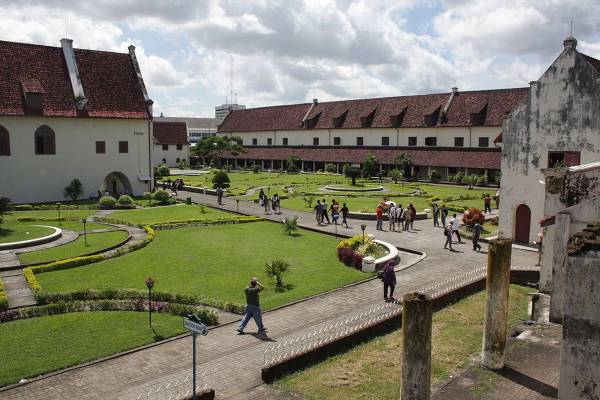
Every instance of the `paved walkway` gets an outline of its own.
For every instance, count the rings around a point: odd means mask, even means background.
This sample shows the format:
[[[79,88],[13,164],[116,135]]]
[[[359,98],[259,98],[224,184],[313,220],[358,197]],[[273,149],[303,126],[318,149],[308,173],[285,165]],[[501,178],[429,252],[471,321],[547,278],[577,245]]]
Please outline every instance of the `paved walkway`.
[[[235,335],[235,324],[216,327],[205,337],[198,338],[199,350],[198,368],[207,375],[202,380],[216,389],[218,398],[247,399],[246,391],[262,385],[260,370],[264,361],[265,350],[272,345],[313,330],[334,319],[363,312],[383,302],[381,283],[376,279],[325,294],[290,306],[264,313],[265,324],[269,329],[268,334],[257,334]],[[137,399],[142,393],[154,390],[159,386],[190,375],[191,365],[191,337],[184,337],[122,356],[50,376],[4,391],[0,391],[0,399],[14,400],[26,398],[63,399]],[[414,231],[400,233],[378,232],[377,237],[399,246],[427,252],[427,257],[413,266],[397,273],[396,298],[404,293],[424,288],[456,275],[467,273],[485,265],[486,253],[474,253],[467,244],[457,245],[457,252],[452,253],[442,248],[444,240],[441,229],[431,227],[431,221],[416,221]],[[513,251],[513,265],[533,266],[537,260],[537,255],[531,252]],[[283,215],[266,216],[277,221],[286,215],[299,215],[299,224],[317,228],[311,214],[287,210],[283,210]],[[216,206],[216,197],[183,192],[181,198],[192,197],[193,201]],[[261,216],[261,209],[253,203],[239,202],[240,212]],[[356,234],[360,232],[360,221],[351,221],[351,229],[339,229],[345,233]],[[236,211],[237,207],[234,200],[225,199],[224,208]],[[329,225],[318,228],[333,233],[336,227]],[[374,231],[374,222],[369,225],[368,232]]]

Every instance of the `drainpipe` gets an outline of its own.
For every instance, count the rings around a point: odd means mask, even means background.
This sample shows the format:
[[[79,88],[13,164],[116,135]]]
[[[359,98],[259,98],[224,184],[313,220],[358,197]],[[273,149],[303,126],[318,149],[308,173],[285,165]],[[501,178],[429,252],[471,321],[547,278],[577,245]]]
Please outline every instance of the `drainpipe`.
[[[302,125],[303,125],[311,111],[313,110],[314,106],[318,104],[318,99],[314,98],[316,99],[313,99],[313,102],[308,110],[304,116],[301,121]]]
[[[396,140],[397,138],[396,143],[396,147],[399,147],[399,128],[395,128],[396,130],[397,137]]]
[[[468,129],[469,135],[469,148],[473,147],[472,146],[472,131],[471,127],[466,128]]]

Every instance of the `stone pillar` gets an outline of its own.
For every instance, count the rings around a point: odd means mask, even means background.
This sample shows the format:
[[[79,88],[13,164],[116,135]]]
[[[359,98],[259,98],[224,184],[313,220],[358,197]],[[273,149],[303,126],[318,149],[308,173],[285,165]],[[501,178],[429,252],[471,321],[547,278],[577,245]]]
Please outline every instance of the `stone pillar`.
[[[562,319],[564,295],[566,276],[566,269],[565,265],[567,257],[567,249],[570,233],[570,215],[565,213],[558,213],[555,217],[555,222],[553,240],[554,240],[553,249],[552,265],[546,265],[542,268],[551,268],[552,272],[552,287],[550,305],[550,322],[561,323]],[[552,241],[552,236],[548,237]]]
[[[510,280],[510,272],[512,241],[509,239],[497,239],[489,242],[486,286],[487,296],[486,307],[484,333],[482,351],[482,365],[490,369],[501,369],[504,365],[504,356],[507,334],[508,301]]]
[[[304,169],[305,167],[304,166],[304,162],[302,159],[301,164],[301,171],[302,171],[306,170]]]
[[[530,308],[529,312],[530,318],[533,321],[545,323],[549,322],[550,297],[548,294],[540,293],[533,293],[531,296]]]
[[[264,170],[265,168],[264,160],[265,159],[261,160],[261,169]]]
[[[431,347],[432,325],[432,301],[430,297],[420,293],[415,293],[404,294],[403,300],[402,323],[402,367],[401,400],[430,400],[431,369]]]
[[[564,297],[563,320],[563,338],[561,344],[559,389],[558,400],[588,400],[600,398],[600,297],[598,293],[598,282],[600,282],[600,251],[589,250],[576,256],[569,256],[567,260],[567,270]]]

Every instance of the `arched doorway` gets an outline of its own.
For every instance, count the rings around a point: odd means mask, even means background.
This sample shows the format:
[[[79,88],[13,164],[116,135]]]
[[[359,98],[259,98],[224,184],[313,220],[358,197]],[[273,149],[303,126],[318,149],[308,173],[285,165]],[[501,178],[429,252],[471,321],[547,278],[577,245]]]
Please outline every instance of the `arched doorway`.
[[[529,207],[525,204],[521,204],[516,208],[515,227],[515,241],[525,243],[529,243],[530,230],[531,218],[531,211]]]
[[[113,172],[106,176],[104,180],[100,190],[103,194],[107,191],[112,195],[116,197],[121,194],[133,194],[132,187],[129,180],[126,175],[120,172]]]

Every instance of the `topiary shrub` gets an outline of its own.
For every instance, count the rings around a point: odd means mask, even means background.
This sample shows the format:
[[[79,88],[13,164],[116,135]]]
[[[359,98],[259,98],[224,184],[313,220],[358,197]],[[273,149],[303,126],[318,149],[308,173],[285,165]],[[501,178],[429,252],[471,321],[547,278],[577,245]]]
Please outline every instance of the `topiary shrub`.
[[[117,201],[111,196],[105,196],[101,197],[98,203],[100,209],[114,209],[117,203]]]
[[[260,169],[261,171],[261,166],[257,164],[254,164],[252,167],[253,174],[254,173],[259,173]]]
[[[73,179],[67,187],[65,187],[63,193],[65,198],[69,198],[74,201],[78,199],[83,193],[83,186],[81,182],[77,179]]]
[[[213,187],[214,188],[226,188],[230,186],[230,180],[226,172],[222,170],[220,170],[215,172],[212,179]]]
[[[28,204],[23,204],[21,205],[16,205],[12,207],[14,211],[30,211],[34,209],[34,208],[32,205]]]
[[[159,176],[163,176],[162,177],[171,175],[170,174],[170,168],[166,165],[160,165],[158,168],[158,172]]]
[[[157,190],[153,195],[153,200],[159,203],[160,204],[168,204],[171,199],[170,195],[167,191],[163,190]]]
[[[132,197],[128,195],[121,195],[118,200],[118,205],[121,207],[127,208],[131,208],[135,207],[134,205],[134,201]]]
[[[337,168],[335,164],[329,163],[325,165],[325,171],[329,173],[335,173],[337,172]]]

